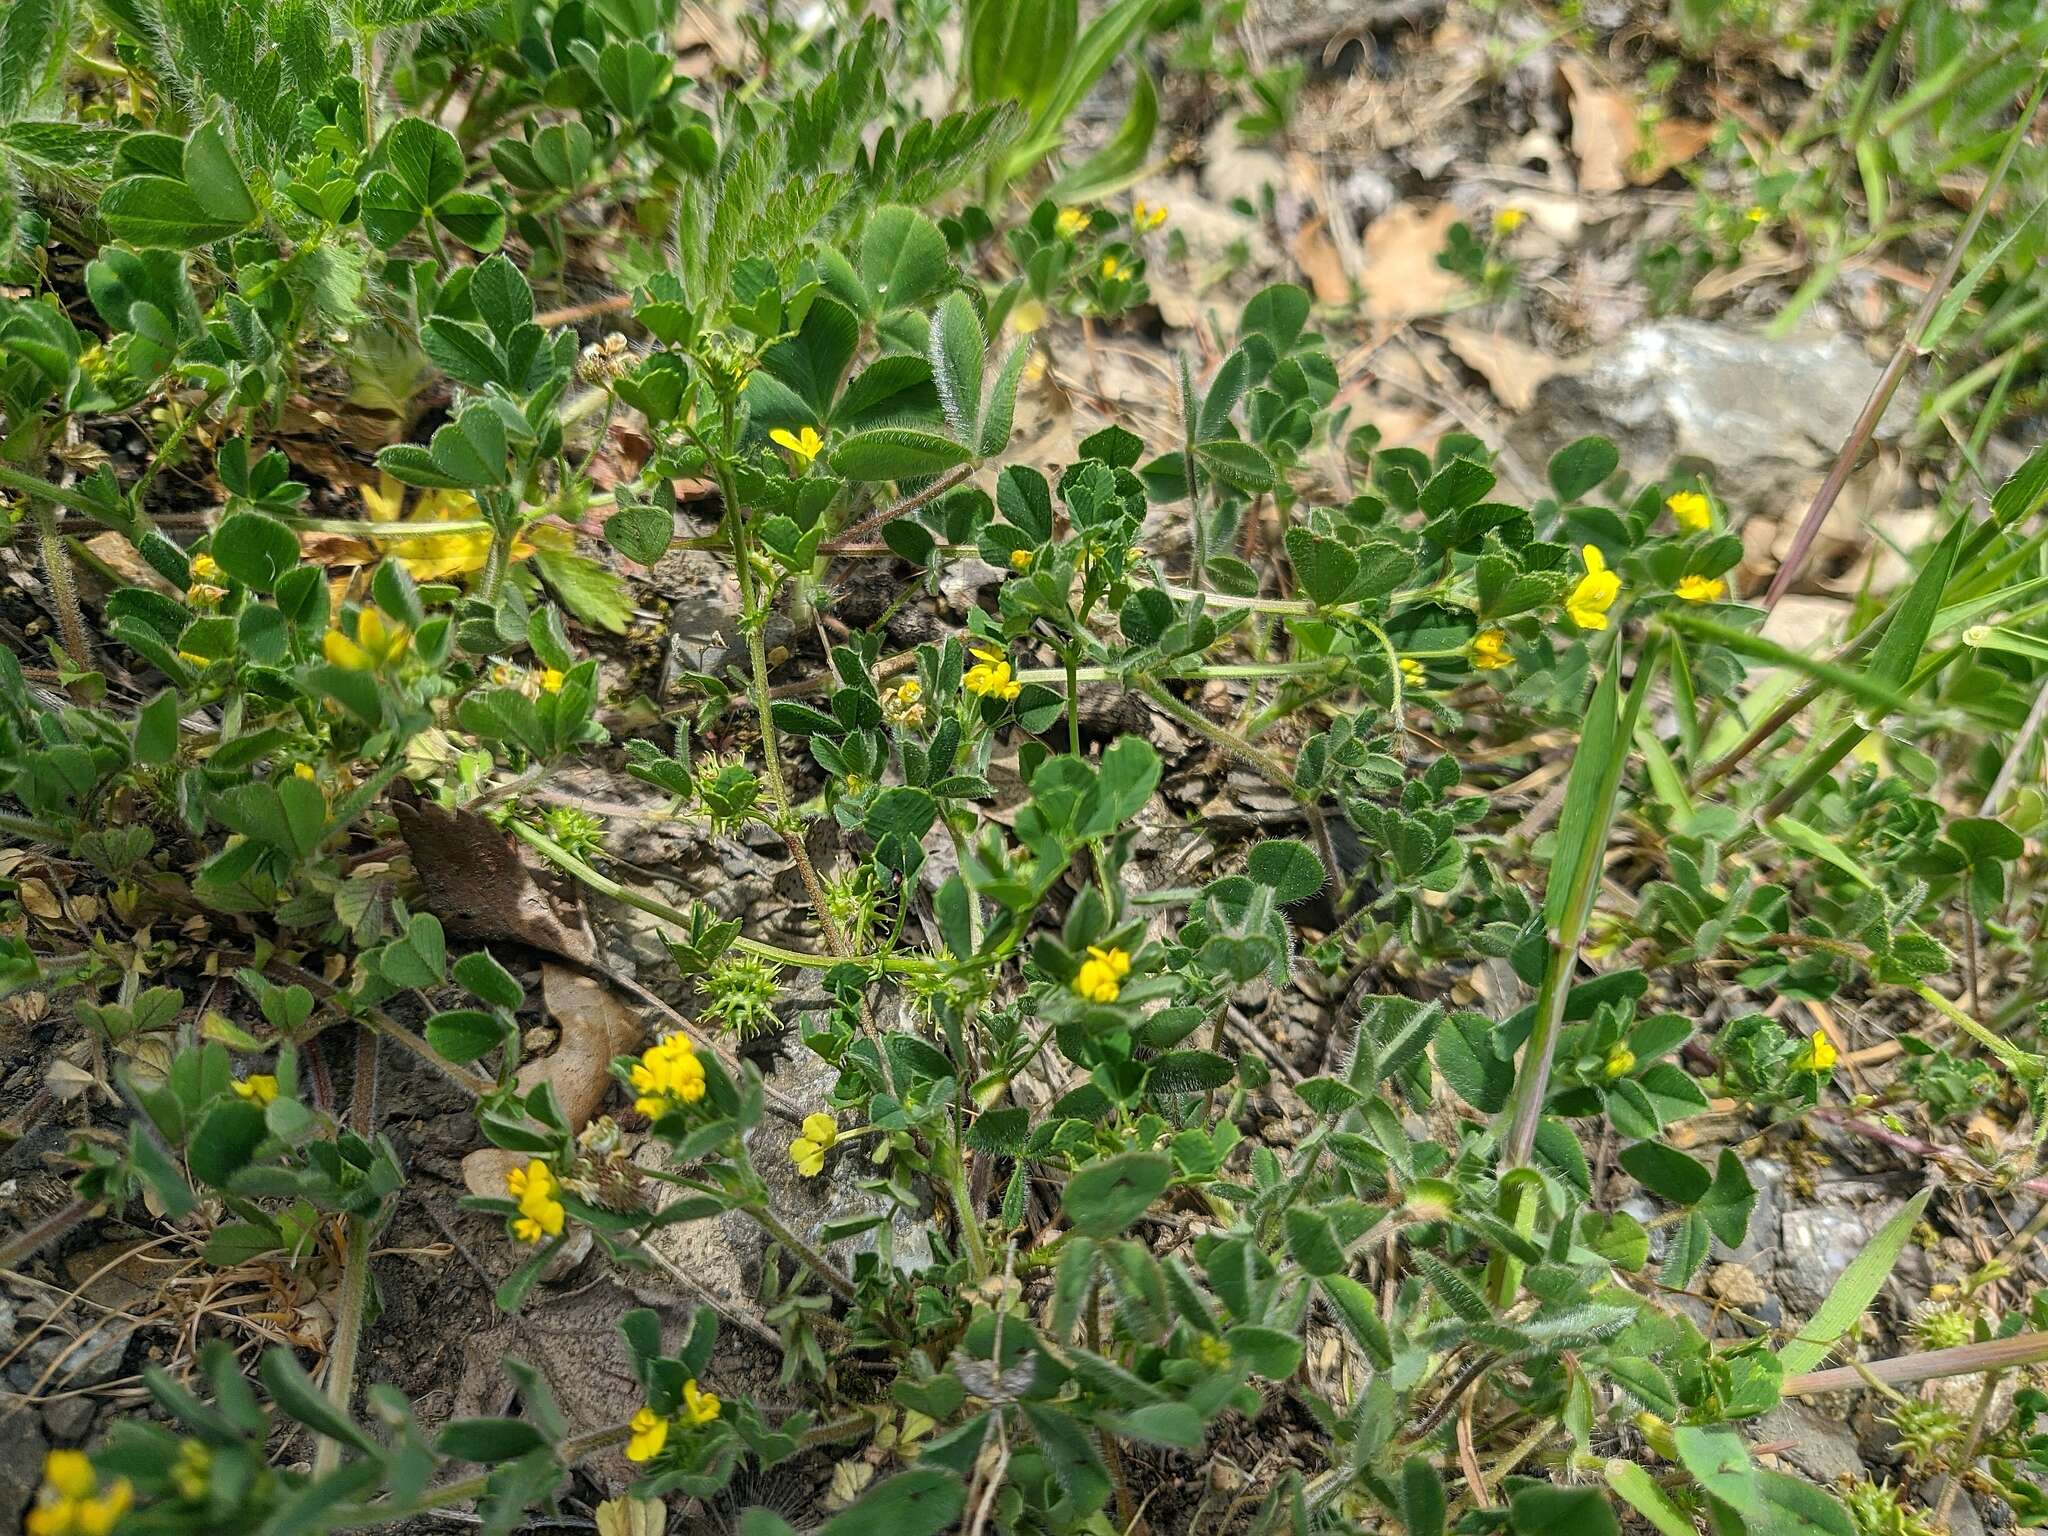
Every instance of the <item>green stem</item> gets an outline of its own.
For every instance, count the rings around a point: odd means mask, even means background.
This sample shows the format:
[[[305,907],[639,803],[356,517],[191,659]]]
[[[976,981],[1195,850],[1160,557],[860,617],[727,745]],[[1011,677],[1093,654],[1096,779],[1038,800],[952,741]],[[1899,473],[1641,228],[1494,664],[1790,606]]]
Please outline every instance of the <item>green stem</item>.
[[[819,1252],[792,1232],[766,1204],[741,1207],[772,1239],[782,1246],[820,1278],[833,1293],[850,1304],[856,1299],[856,1292],[850,1279]]]
[[[58,828],[23,817],[0,811],[0,832],[16,838],[51,843],[65,843],[69,841],[69,834]]]
[[[4,464],[0,464],[0,487],[21,492],[31,497],[52,502],[111,527],[123,528],[126,524],[110,522],[106,507],[89,500],[70,489]]]

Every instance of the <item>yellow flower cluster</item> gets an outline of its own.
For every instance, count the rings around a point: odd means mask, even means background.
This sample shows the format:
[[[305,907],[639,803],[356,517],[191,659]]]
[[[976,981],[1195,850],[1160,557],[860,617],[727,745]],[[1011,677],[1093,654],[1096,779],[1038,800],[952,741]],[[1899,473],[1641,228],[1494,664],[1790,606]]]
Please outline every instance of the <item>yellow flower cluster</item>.
[[[809,426],[804,426],[798,434],[782,428],[775,429],[769,434],[771,442],[789,452],[796,461],[799,471],[806,470],[822,451],[825,444],[819,434]]]
[[[1056,230],[1059,235],[1069,240],[1077,239],[1089,226],[1089,215],[1083,210],[1076,208],[1064,208],[1058,214],[1056,220]]]
[[[884,720],[892,726],[910,729],[922,728],[927,718],[927,710],[922,698],[922,684],[915,678],[907,678],[893,688],[882,691],[881,704]]]
[[[481,528],[384,540],[382,545],[419,582],[436,581],[482,569],[488,560],[494,536],[488,529]],[[377,486],[361,486],[360,492],[370,522],[419,524],[476,520],[481,514],[477,503],[467,491],[440,488],[421,493],[406,513],[407,489],[388,473],[381,473]],[[510,551],[513,561],[524,560],[534,553],[534,544],[523,538],[514,538]]]
[[[1144,234],[1163,226],[1169,216],[1166,205],[1141,201],[1134,203],[1131,219],[1134,232]]]
[[[823,1170],[825,1154],[839,1139],[836,1123],[832,1115],[815,1113],[805,1117],[801,1125],[802,1135],[792,1140],[789,1151],[791,1158],[801,1176],[808,1178],[818,1176]]]
[[[1704,531],[1711,525],[1711,504],[1706,496],[1696,491],[1687,490],[1674,493],[1664,503],[1683,531],[1694,533]]]
[[[1398,660],[1404,686],[1412,688],[1423,686],[1427,681],[1427,672],[1422,662],[1412,657],[1403,657]]]
[[[376,671],[394,665],[402,658],[410,642],[409,632],[404,626],[389,622],[372,606],[359,611],[354,637],[349,636],[338,627],[328,631],[323,640],[324,657],[333,665],[350,671]]]
[[[705,1071],[688,1036],[674,1033],[650,1047],[630,1069],[630,1083],[635,1092],[635,1110],[650,1120],[657,1120],[681,1104],[693,1104],[702,1099],[706,1090]]]
[[[1608,626],[1607,613],[1619,595],[1621,586],[1619,576],[1608,568],[1598,547],[1589,543],[1581,549],[1586,572],[1566,598],[1566,611],[1575,624],[1586,630],[1605,630]]]
[[[110,1536],[133,1503],[133,1489],[126,1478],[115,1480],[104,1493],[98,1492],[97,1477],[86,1454],[72,1450],[53,1450],[45,1458],[42,1484],[35,1507],[27,1514],[24,1526],[25,1536]]]
[[[1499,628],[1489,628],[1478,633],[1471,643],[1471,656],[1474,665],[1481,670],[1502,669],[1512,664],[1513,658],[1508,646],[1506,632]]]
[[[1016,681],[1010,664],[1001,652],[976,648],[971,653],[980,664],[967,669],[962,684],[969,692],[986,697],[991,696],[1007,701],[1017,699],[1022,686]]]
[[[231,1086],[236,1096],[260,1105],[268,1105],[278,1097],[279,1087],[276,1076],[268,1074],[254,1074],[246,1078],[234,1081]]]
[[[1123,949],[1088,946],[1088,960],[1083,962],[1072,983],[1073,990],[1086,1000],[1101,1004],[1114,1003],[1119,996],[1121,982],[1130,972],[1131,964],[1129,955]]]
[[[505,1176],[508,1192],[516,1200],[520,1214],[512,1223],[513,1236],[522,1243],[537,1244],[545,1237],[558,1237],[564,1229],[566,1212],[557,1195],[560,1187],[552,1172],[542,1160],[532,1159],[525,1169],[510,1169]]]
[[[1099,272],[1103,280],[1112,282],[1126,279],[1132,275],[1133,267],[1114,256],[1105,256],[1100,265]]]

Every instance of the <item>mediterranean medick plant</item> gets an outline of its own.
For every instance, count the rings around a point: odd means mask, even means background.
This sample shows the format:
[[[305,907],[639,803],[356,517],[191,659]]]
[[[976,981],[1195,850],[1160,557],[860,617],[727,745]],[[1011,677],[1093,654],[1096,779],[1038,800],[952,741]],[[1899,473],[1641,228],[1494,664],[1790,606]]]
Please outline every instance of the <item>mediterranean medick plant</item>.
[[[1106,324],[1147,303],[1146,252],[1172,210],[1126,198],[1160,115],[1145,46],[1204,25],[1200,4],[998,0],[750,17],[748,71],[677,59],[665,0],[476,5],[440,0],[18,0],[1,21],[0,483],[55,622],[42,650],[0,658],[0,831],[90,875],[100,919],[81,941],[9,911],[0,990],[60,997],[122,1122],[76,1135],[72,1204],[0,1246],[12,1268],[102,1213],[127,1212],[210,1265],[295,1273],[337,1300],[319,1349],[204,1347],[143,1373],[156,1410],[49,1460],[28,1527],[39,1533],[362,1530],[471,1501],[485,1531],[512,1532],[589,1456],[621,1451],[638,1497],[744,1503],[766,1469],[806,1456],[849,1469],[832,1536],[1121,1531],[1221,1438],[1286,1431],[1285,1471],[1183,1514],[1240,1530],[1618,1531],[1622,1507],[1660,1531],[1854,1531],[1831,1492],[1754,1461],[1738,1428],[1798,1391],[1874,1298],[1928,1201],[1909,1200],[1810,1318],[1715,1339],[1670,1300],[1747,1232],[1758,1192],[1733,1148],[1702,1161],[1673,1130],[1712,1105],[1792,1127],[1839,1091],[1837,1038],[1761,1001],[1897,993],[1931,1014],[1910,1084],[1944,1119],[1989,1106],[2040,1131],[2045,1077],[2028,1007],[1979,949],[2014,949],[2037,797],[1958,816],[1942,784],[1984,792],[1939,732],[2037,687],[2045,452],[1918,554],[1909,582],[1829,658],[1785,651],[1730,585],[1743,548],[1708,482],[1631,483],[1613,442],[1587,437],[1520,482],[1473,436],[1395,447],[1339,404],[1346,380],[1305,291],[1269,286],[1220,323],[1215,357],[1179,359],[1168,432],[1105,424],[1057,464],[1012,449],[1048,316]],[[616,1424],[572,1423],[539,1370],[512,1360],[517,1411],[424,1427],[398,1388],[357,1382],[378,1240],[408,1198],[406,1159],[379,1127],[379,1053],[396,1047],[463,1094],[502,1171],[465,1202],[497,1233],[498,1307],[518,1312],[580,1254],[683,1282],[660,1237],[686,1222],[757,1231],[769,1255],[754,1301],[623,1313],[615,1346],[640,1399]],[[551,775],[596,763],[658,791],[665,815],[780,851],[814,944],[660,898],[607,850],[607,812],[541,800]],[[630,567],[654,573],[677,547],[717,561],[739,598],[732,650],[658,710],[616,688]],[[1121,692],[1172,723],[1277,812],[1190,884],[1147,736],[1102,733],[1085,701]],[[611,987],[635,1026],[583,1107],[525,1058],[533,1007],[513,964],[535,949]],[[914,602],[971,559],[997,573],[993,599],[909,650],[833,612],[849,564],[887,561]],[[657,919],[689,1016],[597,966],[588,931],[554,913],[535,875]],[[1921,1434],[1929,1466],[1989,1457],[2014,1491],[2041,1466],[2038,1392],[1991,1435]],[[1499,804],[1501,744],[1547,734],[1568,747],[1556,795],[1534,814]],[[2010,1366],[2039,1358],[2037,1325],[1972,1304],[1929,1335]],[[1134,80],[1128,114],[1095,155],[1066,154],[1065,122],[1113,68]],[[91,617],[79,589],[80,535],[103,529],[128,558]],[[1247,1017],[1313,996],[1329,1019],[1306,1057]],[[1760,1004],[1703,1028],[1686,968],[1735,978]],[[828,1069],[798,1103],[748,1046],[764,1034]],[[308,451],[304,423],[369,418],[353,455]],[[866,1197],[822,1221],[792,1196],[817,1179]],[[191,991],[190,936],[209,935],[226,993]],[[956,69],[955,107],[927,116],[912,72]],[[618,289],[590,303],[567,285],[595,263]],[[99,446],[111,422],[147,440],[128,460]],[[794,973],[823,1000],[789,1018]]]

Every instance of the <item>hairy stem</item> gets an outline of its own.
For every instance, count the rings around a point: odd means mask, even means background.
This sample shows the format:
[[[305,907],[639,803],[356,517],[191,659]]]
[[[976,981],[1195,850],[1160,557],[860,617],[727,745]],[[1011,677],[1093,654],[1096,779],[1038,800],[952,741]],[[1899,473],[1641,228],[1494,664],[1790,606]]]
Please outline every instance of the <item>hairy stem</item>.
[[[75,580],[69,557],[57,528],[54,506],[49,500],[31,499],[30,508],[36,529],[39,552],[51,601],[57,620],[63,646],[75,670],[81,673],[91,671],[90,649]]]

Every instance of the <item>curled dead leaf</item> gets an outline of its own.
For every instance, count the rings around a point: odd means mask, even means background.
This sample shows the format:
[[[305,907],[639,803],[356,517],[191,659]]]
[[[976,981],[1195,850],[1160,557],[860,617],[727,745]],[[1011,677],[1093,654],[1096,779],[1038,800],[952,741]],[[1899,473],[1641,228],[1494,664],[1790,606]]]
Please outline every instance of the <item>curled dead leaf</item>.
[[[394,794],[393,807],[400,833],[409,849],[426,908],[440,918],[451,937],[464,941],[522,943],[586,966],[596,963],[595,946],[577,913],[551,898],[510,837],[473,810],[442,807],[406,791]]]
[[[552,964],[543,966],[543,999],[561,1034],[557,1047],[549,1056],[523,1064],[516,1078],[521,1094],[548,1082],[567,1123],[578,1131],[597,1113],[612,1081],[608,1068],[613,1057],[637,1050],[645,1033],[640,1022],[604,984],[569,968]],[[488,1147],[468,1154],[462,1164],[465,1185],[476,1195],[503,1195],[505,1171],[523,1164],[526,1155]]]
[[[1713,124],[1678,118],[1660,118],[1646,123],[1638,105],[1628,94],[1602,86],[1582,59],[1566,58],[1558,68],[1571,93],[1572,149],[1579,166],[1579,189],[1586,193],[1616,192],[1629,185],[1648,186],[1704,149],[1714,133]]]

